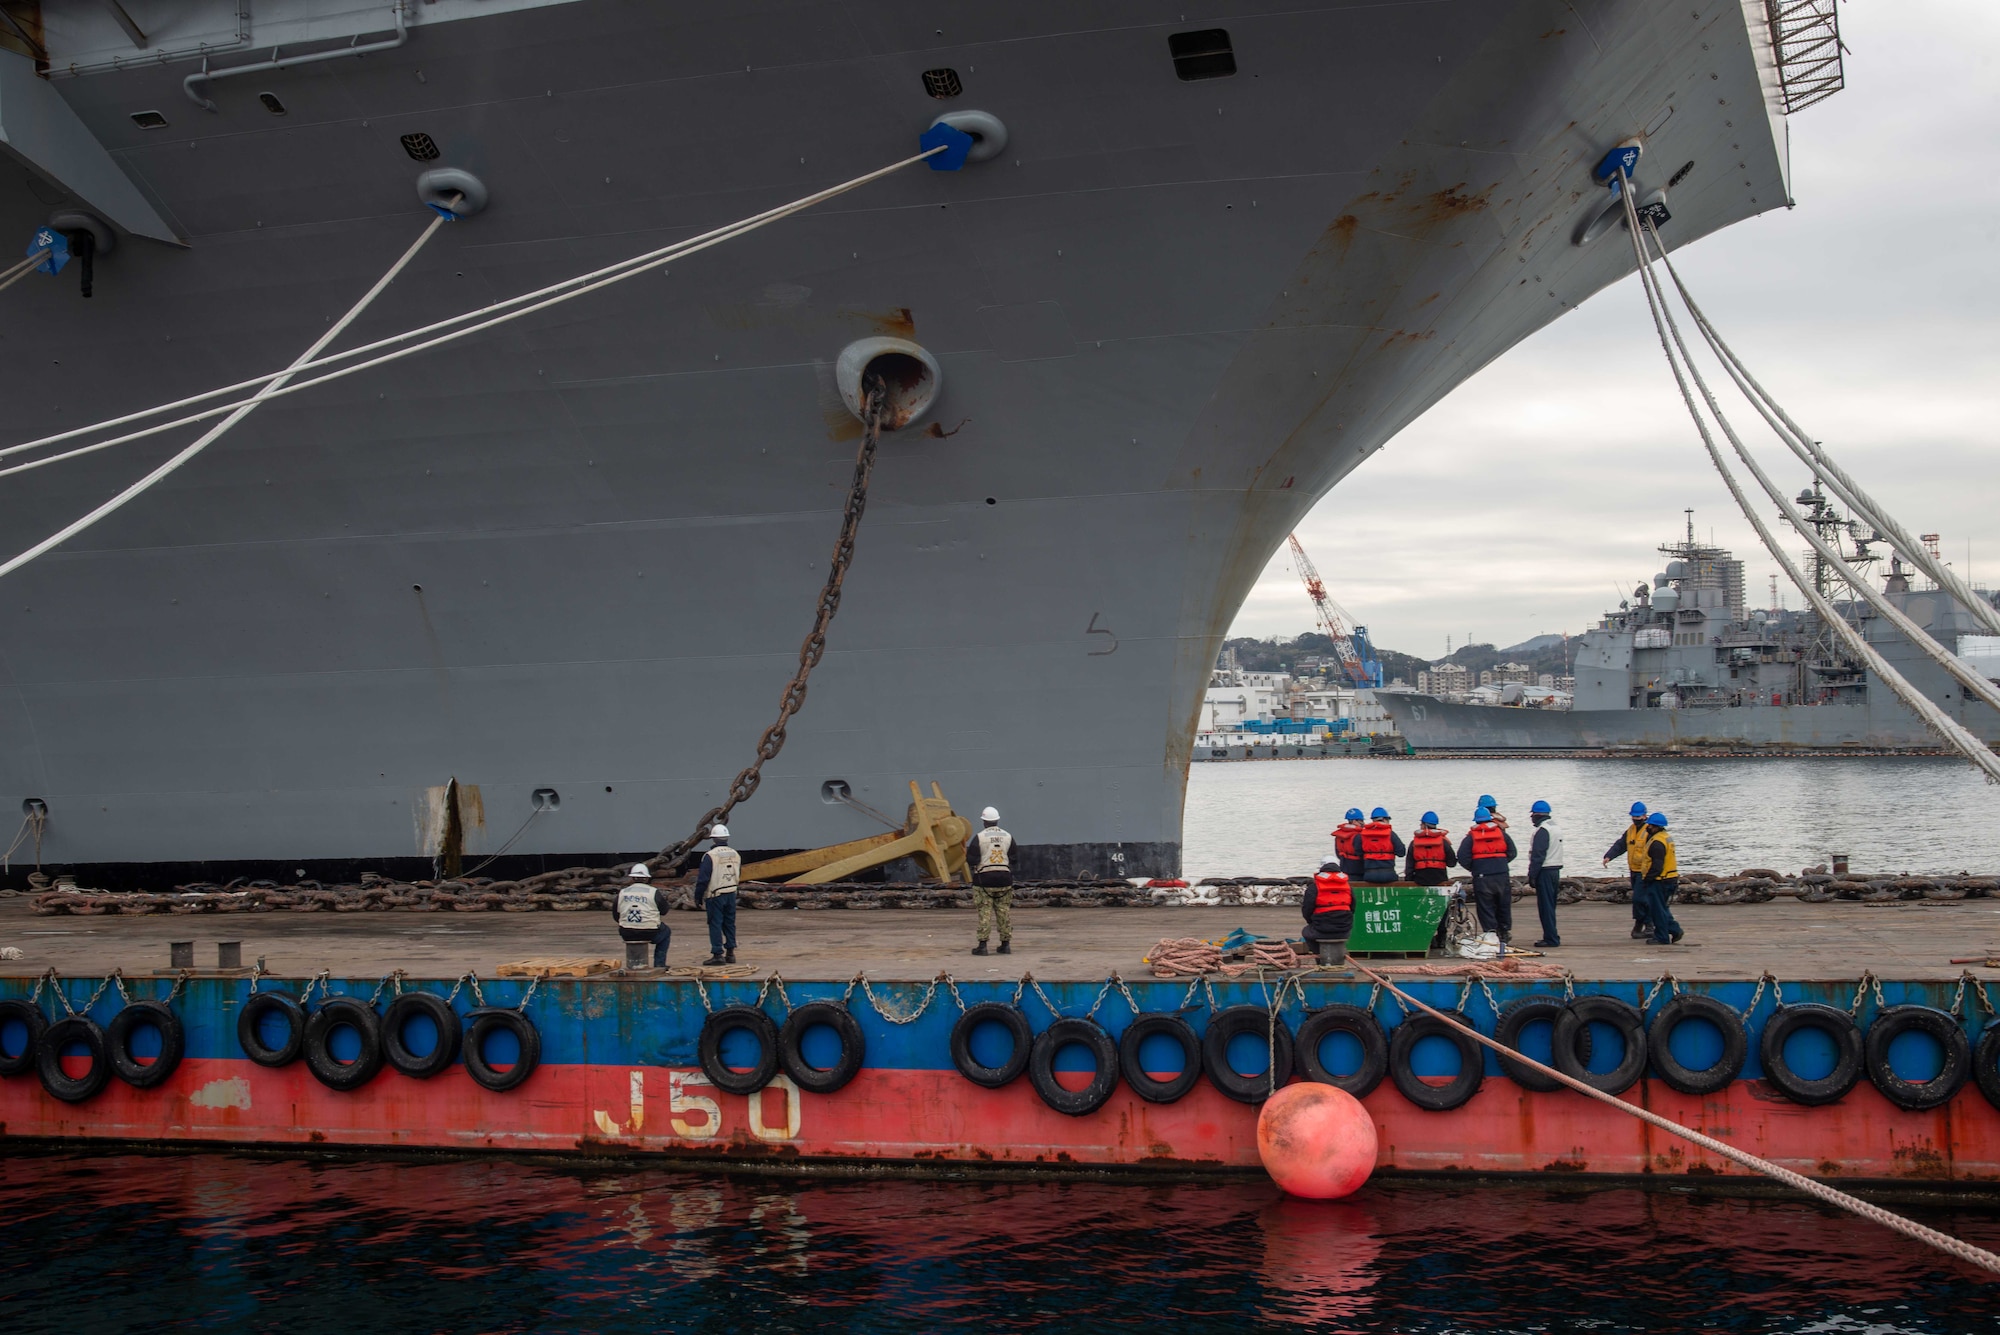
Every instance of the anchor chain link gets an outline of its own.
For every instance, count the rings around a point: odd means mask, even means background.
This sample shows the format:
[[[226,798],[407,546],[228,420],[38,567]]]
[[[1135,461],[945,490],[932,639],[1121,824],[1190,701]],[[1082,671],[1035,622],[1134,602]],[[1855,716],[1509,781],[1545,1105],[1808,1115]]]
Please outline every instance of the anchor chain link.
[[[777,719],[760,736],[754,761],[736,775],[723,802],[703,815],[690,835],[664,849],[651,861],[673,867],[706,837],[711,826],[724,822],[734,807],[748,800],[760,786],[762,765],[778,756],[785,743],[788,724],[805,704],[809,677],[824,655],[828,629],[839,608],[844,580],[854,555],[859,524],[864,513],[887,397],[886,381],[872,374],[865,383],[864,427],[840,529],[817,606],[814,623],[799,651],[799,666],[782,693]]]

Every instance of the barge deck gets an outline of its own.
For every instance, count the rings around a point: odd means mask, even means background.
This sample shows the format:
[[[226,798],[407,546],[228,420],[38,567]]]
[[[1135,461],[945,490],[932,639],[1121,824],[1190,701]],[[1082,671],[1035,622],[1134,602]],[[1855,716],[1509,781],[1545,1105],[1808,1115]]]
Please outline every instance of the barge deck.
[[[539,957],[618,954],[606,913],[43,917],[19,900],[0,904],[0,944],[19,944],[25,957],[0,966],[0,1007],[30,1001],[53,1024],[75,1011],[108,1028],[131,999],[169,1000],[185,1041],[179,1065],[145,1087],[121,1077],[60,1099],[46,1061],[0,1072],[0,1141],[659,1156],[801,1167],[1256,1172],[1257,1087],[1277,1048],[1310,1050],[1342,1080],[1368,1068],[1367,1049],[1345,1034],[1308,1038],[1305,1025],[1340,1004],[1376,1028],[1376,1076],[1359,1095],[1378,1125],[1380,1171],[1728,1177],[1742,1169],[1571,1090],[1536,1091],[1477,1047],[1463,1058],[1444,1037],[1419,1037],[1393,996],[1316,972],[1155,980],[1140,959],[1162,937],[1296,931],[1297,910],[1283,907],[1057,908],[1017,912],[1013,956],[970,958],[971,916],[935,910],[761,911],[739,918],[744,977],[494,978],[501,965]],[[2000,1099],[1992,1011],[2000,970],[1951,964],[2000,939],[2000,903],[1981,901],[1683,906],[1688,945],[1663,949],[1629,939],[1629,910],[1601,902],[1566,906],[1561,961],[1571,979],[1422,977],[1403,963],[1398,986],[1492,1035],[1506,1009],[1529,998],[1612,998],[1633,1027],[1589,1021],[1596,1073],[1659,1038],[1670,969],[1687,991],[1720,1003],[1720,1029],[1685,1022],[1665,1035],[1682,1067],[1723,1072],[1706,1093],[1672,1087],[1643,1053],[1621,1097],[1790,1169],[1828,1179],[1990,1189],[2000,1182]],[[430,993],[465,1027],[461,1055],[424,1079],[392,1062],[342,1087],[361,1051],[354,1018],[386,1035],[397,989]],[[274,1065],[251,1060],[241,1023],[254,989],[305,998],[324,1050]],[[1941,1096],[1918,1108],[1859,1066],[1864,1038],[1900,1008],[1921,1008],[1958,1054],[1916,1032],[1886,1043],[1889,1076]],[[1799,1020],[1814,1002],[1821,1022],[1781,1042],[1789,1077],[1812,1082],[1847,1063],[1830,1098],[1790,1098],[1766,1062],[1780,1000]],[[167,941],[197,939],[199,966],[213,963],[215,936],[242,941],[245,962],[264,957],[269,974],[166,975]],[[1123,1041],[1139,1013],[1184,1016],[1189,1044]],[[496,1024],[497,1048],[483,1045],[473,1019],[498,1011],[531,1027],[538,1065]],[[960,1064],[960,1046],[986,1068],[1033,1050],[1029,1072],[988,1088]],[[1029,1045],[961,1018],[983,1003],[1010,1009]],[[93,1064],[75,1041],[51,1049],[56,1078],[79,1079]],[[700,918],[675,914],[678,960],[703,949]],[[1548,1014],[1519,1050],[1546,1060],[1555,1042]],[[283,1025],[251,1034],[268,1047],[290,1042]],[[813,1083],[847,1063],[845,1080],[818,1093]],[[19,1032],[4,1034],[0,1056],[19,1058]]]
[[[622,946],[605,912],[459,915],[412,913],[38,916],[21,897],[0,900],[0,944],[21,947],[24,959],[0,965],[0,973],[37,975],[50,966],[65,975],[101,976],[116,967],[138,976],[167,965],[170,940],[198,940],[197,965],[214,964],[214,939],[240,940],[245,964],[263,956],[271,972],[300,978],[330,968],[336,976],[377,978],[397,968],[422,977],[492,976],[502,964],[545,956],[622,958]],[[1219,937],[1238,927],[1258,935],[1298,937],[1301,919],[1295,907],[1243,905],[1164,908],[1015,908],[1012,956],[975,958],[968,954],[975,928],[971,912],[914,909],[743,912],[739,916],[740,959],[762,975],[843,981],[862,971],[875,980],[927,981],[943,970],[963,980],[1010,981],[1028,971],[1046,980],[1099,981],[1115,970],[1130,980],[1147,976],[1141,957],[1161,937]],[[1668,970],[1688,979],[1755,979],[1768,970],[1782,979],[1856,979],[1865,970],[1887,979],[1955,980],[1964,967],[1948,961],[2000,949],[2000,898],[1946,902],[1804,903],[1780,900],[1758,905],[1674,905],[1688,937],[1672,948],[1631,940],[1628,906],[1587,902],[1561,908],[1565,946],[1539,957],[1585,980],[1651,979]],[[674,913],[670,965],[689,964],[706,956],[705,926],[699,913]],[[1532,939],[1536,931],[1532,900],[1515,903],[1517,939]],[[2000,981],[2000,971],[1973,966],[1976,973]]]

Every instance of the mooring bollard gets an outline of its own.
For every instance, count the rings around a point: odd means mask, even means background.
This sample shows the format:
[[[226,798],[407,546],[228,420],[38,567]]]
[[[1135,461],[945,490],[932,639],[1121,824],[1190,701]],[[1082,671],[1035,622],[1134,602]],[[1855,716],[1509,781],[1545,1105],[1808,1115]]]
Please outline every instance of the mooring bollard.
[[[242,968],[241,941],[218,941],[218,969],[238,969]]]
[[[640,971],[650,969],[651,943],[646,941],[625,941],[625,970],[630,971]]]
[[[194,941],[171,941],[170,946],[170,967],[177,969],[194,968]]]
[[[1845,876],[1849,871],[1849,854],[1842,852],[1830,853],[1832,874]]]

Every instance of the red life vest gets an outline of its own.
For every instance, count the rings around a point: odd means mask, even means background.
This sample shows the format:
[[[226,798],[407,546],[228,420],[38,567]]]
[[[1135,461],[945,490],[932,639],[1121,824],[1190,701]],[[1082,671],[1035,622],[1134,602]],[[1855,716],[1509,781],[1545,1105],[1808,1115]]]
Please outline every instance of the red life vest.
[[[1369,823],[1361,829],[1359,843],[1365,860],[1391,860],[1394,856],[1394,837],[1391,825],[1387,821]]]
[[[1470,831],[1472,856],[1476,860],[1507,859],[1507,836],[1504,830],[1496,824],[1489,822],[1474,825]]]
[[[1349,879],[1344,873],[1321,871],[1314,876],[1314,914],[1351,910],[1353,901]]]
[[[1419,871],[1442,871],[1447,868],[1446,853],[1448,834],[1441,830],[1420,830],[1410,841],[1411,867]]]
[[[1363,828],[1352,824],[1344,823],[1333,832],[1336,842],[1336,854],[1340,859],[1357,860],[1361,857],[1359,839]]]

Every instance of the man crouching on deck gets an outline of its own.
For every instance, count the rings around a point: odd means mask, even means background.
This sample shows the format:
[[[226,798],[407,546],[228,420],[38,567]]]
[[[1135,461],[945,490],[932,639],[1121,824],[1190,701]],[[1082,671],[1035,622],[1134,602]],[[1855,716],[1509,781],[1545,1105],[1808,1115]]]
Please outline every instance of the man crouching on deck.
[[[1337,859],[1323,864],[1302,898],[1302,909],[1305,920],[1304,939],[1308,946],[1315,949],[1321,966],[1340,966],[1346,963],[1346,948],[1353,926],[1353,902],[1350,878],[1342,872]]]

